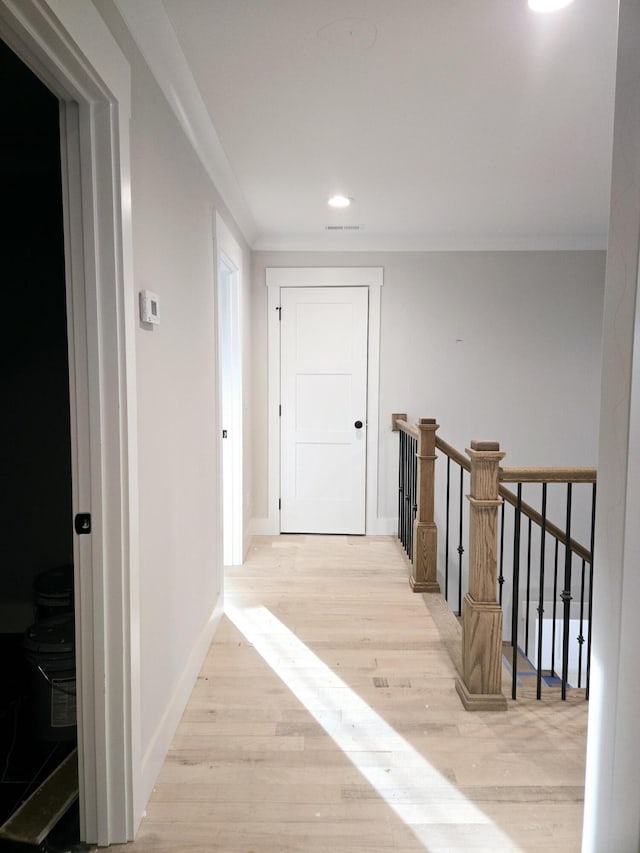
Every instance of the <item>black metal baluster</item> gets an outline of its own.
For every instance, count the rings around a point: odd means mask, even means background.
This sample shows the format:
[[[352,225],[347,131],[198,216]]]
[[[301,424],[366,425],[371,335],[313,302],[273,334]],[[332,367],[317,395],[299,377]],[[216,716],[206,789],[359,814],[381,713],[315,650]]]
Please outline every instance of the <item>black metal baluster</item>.
[[[461,616],[462,588],[462,569],[464,549],[463,544],[463,495],[464,487],[463,480],[464,470],[460,465],[459,512],[459,536],[458,553],[459,557],[458,578],[458,608],[457,615]]]
[[[408,506],[409,502],[410,480],[410,467],[409,463],[410,455],[410,447],[411,437],[407,435],[405,443],[405,458],[404,456],[405,474],[404,503],[404,543],[405,551],[408,555],[409,551],[408,520],[409,510]]]
[[[408,545],[407,536],[407,501],[408,479],[408,449],[409,437],[405,436],[404,461],[404,479],[403,502],[403,542],[406,553]]]
[[[528,535],[527,558],[527,572],[526,595],[526,607],[525,630],[525,655],[528,659],[529,651],[529,639],[530,617],[530,593],[531,571],[532,527],[532,520],[528,519]]]
[[[406,552],[408,543],[407,542],[407,525],[406,520],[407,508],[408,468],[407,461],[408,453],[407,449],[408,445],[408,436],[405,436],[405,442],[403,459],[404,471],[403,507],[403,544]]]
[[[551,670],[551,675],[556,677],[555,659],[556,637],[557,606],[558,594],[557,589],[558,583],[559,551],[559,541],[556,537],[555,542],[554,565],[554,584],[553,603],[552,626],[552,647]]]
[[[505,582],[503,569],[504,565],[504,538],[505,516],[505,502],[503,499],[501,509],[500,536],[500,548],[499,571],[498,581],[499,595],[499,602],[502,607],[503,601],[503,586]]]
[[[522,495],[522,484],[518,482],[517,491],[517,501],[514,518],[514,545],[513,568],[512,603],[512,699],[516,700],[517,664],[518,651],[517,636],[518,604],[519,586],[520,550],[520,538]]]
[[[408,473],[407,480],[408,485],[406,503],[406,511],[407,515],[406,522],[407,551],[410,561],[412,557],[411,550],[411,515],[412,493],[412,466],[411,461],[413,440],[410,435],[408,442],[407,469]]]
[[[414,523],[417,513],[417,439],[412,439],[412,446],[411,462],[412,480],[411,510],[410,519],[411,558],[413,561],[414,545]]]
[[[586,560],[582,558],[581,573],[580,609],[579,626],[579,634],[577,638],[577,641],[579,645],[578,660],[578,688],[581,688],[582,676],[582,667],[583,645],[585,641],[583,634],[584,612],[585,573],[586,567]]]
[[[409,453],[410,437],[406,436],[405,444],[404,465],[405,469],[404,480],[404,489],[403,498],[404,502],[403,513],[403,539],[405,551],[408,554],[408,539],[407,508],[409,485],[409,468],[408,461]]]
[[[403,473],[404,469],[403,464],[404,436],[404,431],[399,431],[399,459],[398,482],[398,537],[402,544],[403,534],[403,513],[404,503],[403,488],[404,490]]]
[[[415,485],[414,490],[414,510],[413,517],[415,522],[417,518],[419,491],[420,482],[419,484],[418,459],[418,442],[416,439],[415,447],[414,470],[414,481]],[[412,529],[415,530],[415,523]]]
[[[446,491],[446,516],[445,539],[445,599],[448,604],[449,561],[449,542],[450,520],[450,465],[451,459],[447,454],[447,468]]]
[[[541,699],[542,661],[543,624],[544,604],[544,590],[546,531],[547,491],[547,483],[542,483],[542,503],[541,512],[542,518],[541,533],[540,556],[539,590],[538,605],[538,639],[536,691],[537,700]]]
[[[410,463],[411,441],[411,436],[407,436],[405,451],[405,483],[404,506],[404,533],[405,550],[408,556],[410,547],[409,536],[409,521],[410,499]]]
[[[589,577],[588,616],[587,662],[586,685],[586,699],[589,700],[590,680],[591,650],[593,594],[594,562],[595,521],[596,513],[596,483],[594,483],[592,493],[591,531],[590,544],[590,555],[591,559]]]
[[[412,438],[411,443],[411,476],[410,513],[409,526],[410,548],[410,559],[413,560],[414,538],[414,523],[417,512],[417,440]]]
[[[561,595],[563,603],[563,638],[562,661],[562,681],[561,690],[562,700],[566,700],[566,692],[568,677],[569,639],[570,603],[572,599],[571,592],[571,570],[572,554],[570,541],[571,535],[572,483],[567,483],[566,515],[565,534],[566,535],[564,585]]]
[[[406,437],[405,433],[401,433],[401,481],[400,504],[401,521],[400,530],[400,537],[403,548],[405,545],[405,523],[404,519],[405,501],[404,491],[405,489],[405,477],[406,469],[405,465],[406,447]]]

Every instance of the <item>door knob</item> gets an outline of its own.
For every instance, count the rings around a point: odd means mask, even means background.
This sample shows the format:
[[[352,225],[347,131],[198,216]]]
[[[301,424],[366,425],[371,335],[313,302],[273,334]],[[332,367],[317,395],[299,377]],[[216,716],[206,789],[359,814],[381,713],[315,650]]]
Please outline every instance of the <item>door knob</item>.
[[[355,428],[357,429],[361,429],[363,426],[363,422],[359,420],[356,420],[354,424]]]

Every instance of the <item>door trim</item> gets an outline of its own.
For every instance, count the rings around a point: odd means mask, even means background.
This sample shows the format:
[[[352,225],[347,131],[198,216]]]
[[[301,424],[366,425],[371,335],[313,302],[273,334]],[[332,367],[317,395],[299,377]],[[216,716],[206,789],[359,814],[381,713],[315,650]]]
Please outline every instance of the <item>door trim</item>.
[[[61,102],[61,129],[72,429],[73,512],[92,512],[92,536],[74,538],[77,615],[76,620],[81,838],[102,845],[130,840],[145,808],[140,795],[140,720],[137,558],[137,476],[135,378],[135,300],[133,295],[129,133],[131,87],[130,67],[96,8],[83,0],[0,0],[0,35]]]
[[[370,535],[387,531],[379,529],[377,512],[378,486],[379,383],[380,317],[381,290],[383,283],[383,267],[353,267],[277,268],[266,268],[266,284],[268,291],[268,513],[265,528],[254,531],[274,535],[280,534],[280,425],[279,411],[280,395],[280,324],[279,319],[280,289],[284,287],[367,287],[369,291],[367,408],[366,520],[365,532]]]
[[[221,216],[216,210],[215,221],[216,264],[216,295],[215,310],[217,318],[217,368],[219,421],[223,428],[230,428],[232,443],[231,477],[232,525],[233,532],[229,549],[224,540],[229,531],[225,530],[223,505],[228,491],[224,482],[224,466],[222,441],[217,437],[220,449],[218,462],[219,466],[220,528],[223,532],[223,549],[220,555],[222,565],[224,549],[231,551],[233,565],[241,565],[244,559],[246,527],[244,519],[243,456],[244,441],[243,434],[244,390],[242,348],[242,323],[243,319],[242,290],[243,264],[242,250]],[[224,323],[229,327],[225,330],[232,340],[232,351],[234,389],[230,422],[222,422],[226,415],[223,400],[224,381],[223,370],[223,344],[225,337]],[[221,312],[223,286],[221,268],[223,264],[230,270],[233,280],[229,289],[229,296],[231,304],[230,315],[225,322]]]

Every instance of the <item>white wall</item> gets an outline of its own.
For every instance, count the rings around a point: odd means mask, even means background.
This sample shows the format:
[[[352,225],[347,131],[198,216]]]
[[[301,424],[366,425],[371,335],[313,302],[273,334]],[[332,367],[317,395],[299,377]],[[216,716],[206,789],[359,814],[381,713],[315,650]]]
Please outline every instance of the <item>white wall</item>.
[[[253,257],[253,394],[256,424],[265,425],[267,416],[266,266],[383,266],[384,272],[381,312],[380,436],[378,517],[386,520],[396,515],[397,490],[397,437],[390,429],[390,413],[406,411],[411,419],[437,417],[443,438],[462,450],[473,438],[498,439],[507,454],[504,465],[596,465],[602,316],[605,252],[333,253],[256,252]],[[255,517],[267,516],[267,436],[262,425],[253,432]]]
[[[640,5],[634,0],[622,0],[620,7],[609,247],[607,262],[603,340],[602,401],[599,454],[598,505],[596,525],[594,600],[598,603],[594,613],[583,839],[584,853],[640,850],[640,740],[638,736],[638,710],[640,706],[640,621],[637,614],[640,595],[640,477],[640,303],[638,291],[640,234],[640,81]]]
[[[200,667],[222,608],[222,562],[219,491],[219,469],[221,430],[218,407],[214,232],[215,214],[218,210],[242,248],[244,270],[250,269],[249,250],[197,158],[110,0],[95,2],[132,66],[131,148],[133,248],[136,291],[147,287],[159,295],[161,324],[157,327],[138,326],[136,340],[138,415],[140,540],[139,555],[141,731],[144,795],[148,795]],[[242,300],[247,325],[250,305],[247,282]]]

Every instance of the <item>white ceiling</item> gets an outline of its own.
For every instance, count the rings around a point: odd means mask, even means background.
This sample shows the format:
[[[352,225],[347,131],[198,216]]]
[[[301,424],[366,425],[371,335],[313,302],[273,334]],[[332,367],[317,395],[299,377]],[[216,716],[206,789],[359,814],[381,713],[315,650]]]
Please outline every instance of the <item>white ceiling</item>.
[[[607,244],[617,19],[617,0],[579,0],[553,16],[530,13],[525,0],[162,0],[146,4],[147,16],[162,17],[184,71],[184,60],[205,106],[230,190],[225,195],[255,249],[360,249],[405,250],[440,249],[602,248]],[[330,211],[325,200],[338,190],[356,200],[348,211]],[[362,233],[326,231],[329,225],[364,225]],[[121,11],[132,0],[119,0]]]

